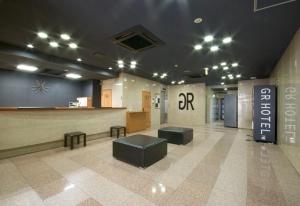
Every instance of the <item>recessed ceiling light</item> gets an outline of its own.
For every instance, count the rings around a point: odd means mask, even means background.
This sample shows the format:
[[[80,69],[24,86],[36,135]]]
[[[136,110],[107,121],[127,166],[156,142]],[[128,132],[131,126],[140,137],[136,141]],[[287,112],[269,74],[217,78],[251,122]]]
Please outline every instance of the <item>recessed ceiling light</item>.
[[[118,60],[117,63],[120,64],[124,64],[124,61],[122,60]]]
[[[43,39],[44,39],[48,38],[48,34],[44,32],[38,32],[37,36],[38,34],[38,38],[39,37]]]
[[[167,76],[167,73],[163,73],[162,76]]]
[[[201,50],[203,48],[201,44],[198,44],[194,46],[194,49],[197,50]]]
[[[112,67],[107,68],[110,70],[112,70]]]
[[[171,84],[175,84],[176,82],[177,81],[172,81]]]
[[[131,61],[132,66],[133,65],[136,65],[138,63],[135,61]]]
[[[224,85],[226,83],[222,82],[221,81],[221,85]]]
[[[226,79],[226,76],[223,76],[220,78],[225,79]]]
[[[223,68],[224,72],[225,71],[229,69],[229,68],[230,67],[226,66],[224,67]]]
[[[239,65],[236,61],[235,63],[232,63],[232,67],[237,67]]]
[[[81,58],[77,58],[77,60],[78,62],[82,62],[82,59]]]
[[[74,43],[70,43],[69,46],[71,49],[75,49],[78,48],[78,45]]]
[[[70,36],[69,35],[64,33],[65,34],[62,34],[60,35],[61,39],[66,40],[70,40]]]
[[[34,48],[33,44],[29,43],[28,45],[27,43],[27,47],[31,49]]]
[[[67,78],[76,79],[78,79],[82,77],[81,75],[74,73],[69,73],[65,75]]]
[[[136,67],[136,65],[135,64],[131,64],[130,67],[131,69],[135,69]]]
[[[232,42],[232,38],[230,37],[225,37],[223,40],[224,45],[225,44],[228,44]]]
[[[225,88],[223,89],[226,91],[229,89]]]
[[[219,67],[216,65],[215,64],[212,68],[215,70],[217,70]]]
[[[54,40],[53,42],[52,40],[49,44],[51,47],[56,48],[60,45],[56,42]]]
[[[215,45],[211,47],[210,50],[211,52],[215,52],[219,50],[219,46]]]
[[[201,23],[203,20],[202,18],[196,18],[195,20],[194,18],[194,23],[197,24]]]
[[[237,78],[241,78],[241,74],[237,74],[236,77]]]
[[[22,64],[18,64],[20,65],[17,65],[17,69],[20,70],[24,71],[33,72],[38,70],[38,68],[34,66]]]
[[[158,76],[158,73],[153,73],[154,78],[155,77]]]
[[[124,68],[124,64],[118,64],[119,69],[120,68]]]
[[[205,75],[208,75],[209,68],[205,67],[207,68],[204,68],[205,72]]]
[[[221,62],[220,65],[222,66],[226,66],[228,64],[225,62]]]
[[[177,68],[179,66],[176,64],[173,66]]]
[[[161,75],[160,78],[163,79],[167,76]]]
[[[208,35],[204,37],[204,41],[206,42],[210,42],[214,40],[214,37],[212,35]]]

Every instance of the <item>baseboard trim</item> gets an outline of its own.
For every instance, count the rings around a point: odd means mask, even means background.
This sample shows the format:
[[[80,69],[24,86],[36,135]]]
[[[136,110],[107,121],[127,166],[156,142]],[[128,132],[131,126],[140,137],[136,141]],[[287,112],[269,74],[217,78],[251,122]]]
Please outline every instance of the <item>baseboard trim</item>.
[[[63,139],[61,140],[44,143],[15,148],[11,149],[3,150],[0,151],[0,160],[3,159],[9,158],[22,155],[38,152],[56,148],[63,147],[64,143]],[[91,135],[87,135],[87,141],[90,141],[102,138],[107,137],[109,136],[109,132],[102,132],[104,133],[100,133]]]

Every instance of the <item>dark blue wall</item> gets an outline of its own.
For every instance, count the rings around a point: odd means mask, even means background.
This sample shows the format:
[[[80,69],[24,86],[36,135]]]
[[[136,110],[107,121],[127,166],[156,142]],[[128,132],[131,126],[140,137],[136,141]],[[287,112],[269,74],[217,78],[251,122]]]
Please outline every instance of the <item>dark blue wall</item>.
[[[0,107],[51,107],[68,106],[70,101],[76,101],[76,97],[88,96],[92,96],[92,81],[84,81],[72,80],[64,79],[32,74],[20,72],[4,70],[0,70]],[[33,90],[37,80],[41,80],[45,82],[48,90],[45,94],[39,93],[35,93]]]

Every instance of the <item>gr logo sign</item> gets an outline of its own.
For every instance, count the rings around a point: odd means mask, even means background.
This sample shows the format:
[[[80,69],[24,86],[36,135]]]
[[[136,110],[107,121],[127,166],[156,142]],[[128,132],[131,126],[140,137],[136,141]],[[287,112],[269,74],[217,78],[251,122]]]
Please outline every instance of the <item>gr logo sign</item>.
[[[191,110],[195,110],[194,109],[193,105],[194,97],[193,93],[189,93],[183,94],[185,93],[180,93],[179,96],[179,109],[182,110],[189,110],[189,105],[191,108]]]

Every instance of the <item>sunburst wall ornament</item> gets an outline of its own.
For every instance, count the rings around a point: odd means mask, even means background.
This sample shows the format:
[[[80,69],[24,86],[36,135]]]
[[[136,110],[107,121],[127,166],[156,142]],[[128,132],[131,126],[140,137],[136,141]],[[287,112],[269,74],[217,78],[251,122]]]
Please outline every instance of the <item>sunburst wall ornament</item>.
[[[47,93],[49,88],[46,86],[46,82],[43,80],[36,80],[35,84],[36,85],[32,86],[32,91],[36,94],[45,94]]]

